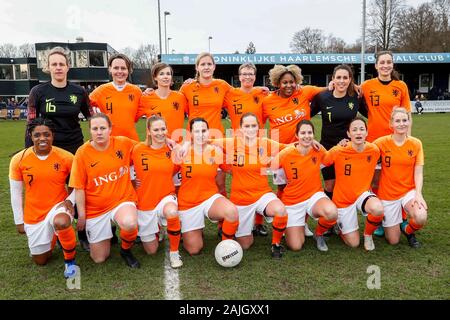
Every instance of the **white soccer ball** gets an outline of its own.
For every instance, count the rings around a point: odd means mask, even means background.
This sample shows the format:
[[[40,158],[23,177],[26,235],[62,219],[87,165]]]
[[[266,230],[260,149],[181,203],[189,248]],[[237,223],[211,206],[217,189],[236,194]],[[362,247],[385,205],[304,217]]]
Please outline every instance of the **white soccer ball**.
[[[216,260],[221,266],[226,267],[233,267],[239,264],[242,259],[243,255],[243,250],[239,243],[234,240],[228,239],[220,242],[216,247],[215,252],[215,256]]]

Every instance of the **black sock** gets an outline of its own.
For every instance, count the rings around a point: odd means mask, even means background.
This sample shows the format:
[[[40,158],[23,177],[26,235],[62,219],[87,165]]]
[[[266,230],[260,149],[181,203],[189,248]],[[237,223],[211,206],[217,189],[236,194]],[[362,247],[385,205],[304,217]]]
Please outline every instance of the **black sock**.
[[[327,196],[328,196],[331,200],[333,196],[333,192],[331,191],[332,192],[328,191],[324,190],[326,191],[324,191]]]

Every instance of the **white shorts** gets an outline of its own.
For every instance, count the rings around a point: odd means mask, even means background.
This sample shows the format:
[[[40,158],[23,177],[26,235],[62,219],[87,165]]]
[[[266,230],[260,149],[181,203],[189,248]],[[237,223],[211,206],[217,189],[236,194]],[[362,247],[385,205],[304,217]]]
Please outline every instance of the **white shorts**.
[[[271,192],[265,194],[258,199],[255,203],[245,206],[236,206],[238,210],[239,218],[239,226],[236,232],[235,237],[241,237],[251,235],[254,224],[255,213],[257,212],[262,213],[270,202],[279,198],[273,193]],[[271,221],[266,218],[267,221]]]
[[[66,213],[70,217],[71,221],[73,220],[72,216],[66,212],[64,206],[59,206],[63,203],[61,202],[53,207],[46,216],[44,220],[38,223],[34,224],[24,224],[24,229],[26,233],[28,240],[28,244],[30,251],[32,255],[39,255],[51,251],[51,244],[56,231],[54,227],[54,219],[57,214],[62,213]]]
[[[276,185],[285,185],[287,184],[287,180],[286,175],[284,169],[280,168],[271,172],[273,172],[273,184]]]
[[[181,225],[181,232],[184,233],[190,231],[201,229],[205,227],[204,217],[207,217],[209,219],[208,212],[216,199],[223,197],[224,199],[224,196],[220,194],[215,194],[197,206],[186,210],[180,210],[179,214]],[[209,220],[216,223],[218,221]]]
[[[382,223],[383,227],[391,227],[400,224],[402,221],[402,210],[410,200],[414,199],[416,193],[415,189],[411,190],[399,199],[390,201],[385,200],[381,200],[384,210],[384,218]]]
[[[357,210],[361,211],[364,216],[368,214],[362,211],[362,207],[363,203],[367,197],[372,196],[376,196],[372,192],[366,191],[358,197],[355,203],[347,207],[343,208],[338,208],[338,218],[337,223],[342,233],[342,234],[346,234],[350,233],[359,229],[357,213]]]
[[[140,210],[137,210],[138,216],[138,236],[141,238],[142,242],[150,242],[156,239],[156,235],[159,231],[158,225],[167,225],[167,223],[163,213],[163,209],[165,205],[169,203],[173,203],[177,206],[178,205],[176,195],[170,195],[163,198],[153,210],[144,211]]]
[[[288,214],[288,220],[286,228],[293,227],[301,226],[305,226],[306,213],[314,219],[317,220],[312,214],[312,210],[317,201],[323,198],[328,198],[324,192],[320,191],[312,195],[309,199],[294,205],[286,206],[286,210]]]
[[[115,222],[115,216],[120,208],[126,205],[130,205],[136,208],[135,202],[126,201],[121,203],[117,206],[111,210],[97,217],[89,219],[86,219],[86,232],[89,243],[97,243],[102,241],[113,237],[111,226],[111,221]]]
[[[182,177],[181,172],[178,172],[174,174],[172,179],[174,186],[181,186],[181,181]]]

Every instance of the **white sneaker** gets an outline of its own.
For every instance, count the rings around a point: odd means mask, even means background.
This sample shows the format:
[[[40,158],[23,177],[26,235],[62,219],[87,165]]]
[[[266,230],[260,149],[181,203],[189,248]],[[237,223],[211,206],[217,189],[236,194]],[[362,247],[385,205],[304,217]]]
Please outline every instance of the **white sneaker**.
[[[182,259],[181,261],[181,256],[180,256],[178,251],[174,252],[170,252],[170,264],[172,268],[180,268],[183,264]]]
[[[372,235],[364,235],[364,247],[366,251],[371,251],[375,249],[375,245],[374,244]]]
[[[305,227],[305,236],[308,237],[312,237],[313,235],[313,233],[309,228],[308,224],[306,222],[304,229]]]

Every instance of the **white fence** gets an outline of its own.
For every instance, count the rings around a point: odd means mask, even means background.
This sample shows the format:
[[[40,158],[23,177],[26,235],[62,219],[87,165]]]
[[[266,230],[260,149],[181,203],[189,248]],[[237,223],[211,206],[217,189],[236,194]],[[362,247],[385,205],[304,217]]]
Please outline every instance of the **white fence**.
[[[426,101],[421,101],[423,109],[423,112],[429,113],[450,112],[450,100],[428,100]],[[411,101],[411,109],[412,113],[417,113],[415,106],[415,100]]]

